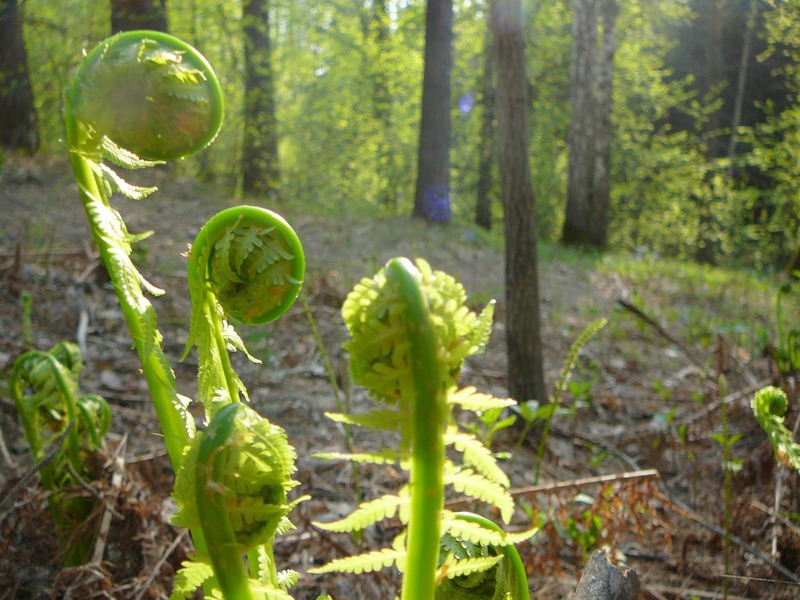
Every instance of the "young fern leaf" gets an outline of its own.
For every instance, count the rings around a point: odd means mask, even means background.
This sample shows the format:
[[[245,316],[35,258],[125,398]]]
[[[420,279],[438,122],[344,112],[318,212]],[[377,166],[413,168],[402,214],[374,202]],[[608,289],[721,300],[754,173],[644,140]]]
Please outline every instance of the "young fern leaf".
[[[391,566],[395,566],[402,571],[403,562],[406,556],[406,551],[401,549],[389,548],[386,548],[366,553],[334,560],[321,567],[317,567],[309,569],[309,573],[320,574],[335,572],[343,572],[357,574],[369,572],[374,572]]]
[[[788,406],[788,399],[786,393],[778,387],[768,386],[757,391],[751,402],[751,406],[756,419],[761,427],[766,433],[773,448],[776,459],[780,462],[800,472],[800,444],[794,441],[793,433],[785,427],[784,421]]]
[[[215,578],[225,597],[246,599],[261,597],[286,597],[279,581],[272,550],[275,535],[292,527],[286,516],[304,497],[289,501],[287,495],[298,483],[292,479],[296,456],[283,431],[242,403],[231,403],[217,412],[206,430],[198,434],[184,455],[184,468],[178,473],[174,493],[179,509],[173,517],[174,524],[202,529],[208,552],[198,556],[196,560],[212,565]],[[245,553],[250,559],[251,566],[263,583],[257,586],[248,575],[244,560]]]
[[[229,352],[240,350],[253,360],[229,320],[234,320],[250,325],[265,324],[279,317],[292,305],[301,288],[305,267],[304,254],[298,237],[289,225],[277,214],[259,207],[241,206],[221,211],[202,228],[192,246],[188,269],[192,309],[190,331],[184,355],[196,344],[201,367],[197,397],[204,402],[209,420],[220,406],[239,400],[240,394],[246,396],[246,389],[230,365]]]
[[[111,422],[111,409],[103,398],[95,394],[79,395],[78,376],[83,368],[80,351],[75,344],[60,341],[49,352],[27,351],[16,360],[9,377],[9,392],[15,403],[35,463],[40,465],[39,472],[43,488],[49,493],[48,503],[56,528],[56,532],[64,548],[64,563],[69,566],[82,564],[88,559],[95,527],[87,522],[97,503],[92,499],[67,493],[66,488],[75,486],[92,475],[87,465],[89,456],[101,448]],[[52,458],[44,460],[49,452]]]
[[[382,520],[392,518],[396,515],[399,508],[410,503],[408,496],[400,496],[384,495],[378,499],[361,503],[355,511],[346,517],[332,522],[314,522],[314,525],[321,529],[334,532],[355,532],[363,529]]]
[[[509,481],[491,454],[473,435],[460,430],[451,416],[453,406],[475,411],[505,408],[515,403],[476,392],[474,388],[457,389],[456,379],[465,358],[483,350],[491,332],[492,303],[477,315],[465,306],[467,298],[463,287],[447,274],[432,270],[424,260],[393,259],[371,279],[362,279],[344,301],[342,313],[351,338],[343,345],[350,355],[352,382],[364,386],[381,406],[363,415],[330,414],[334,421],[376,430],[399,431],[401,439],[398,451],[384,449],[376,453],[328,454],[327,458],[342,458],[379,463],[404,457],[399,464],[410,471],[408,492],[395,496],[389,495],[363,503],[348,517],[318,526],[333,531],[356,531],[399,513],[401,523],[408,525],[407,534],[399,535],[393,548],[354,557],[339,559],[312,572],[343,571],[357,573],[392,565],[405,574],[402,592],[403,600],[426,600],[433,599],[437,581],[448,578],[442,570],[437,577],[439,539],[451,529],[478,544],[507,544],[506,539],[492,529],[463,523],[442,508],[445,485],[499,508],[505,522],[509,521],[515,505],[508,491]],[[502,560],[495,555],[464,558],[469,562],[458,564],[447,558],[453,579],[495,569]],[[463,455],[463,466],[445,460],[444,448],[449,445]]]

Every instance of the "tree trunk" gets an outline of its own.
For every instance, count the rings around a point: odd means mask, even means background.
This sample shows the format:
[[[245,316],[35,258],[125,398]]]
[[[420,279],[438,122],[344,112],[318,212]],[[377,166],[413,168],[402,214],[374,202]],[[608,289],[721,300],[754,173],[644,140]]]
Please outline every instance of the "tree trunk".
[[[373,112],[379,128],[377,155],[377,167],[381,186],[378,192],[379,201],[382,205],[395,209],[397,205],[398,191],[396,159],[396,145],[394,130],[392,123],[392,99],[389,83],[391,75],[388,66],[388,44],[391,34],[389,26],[390,18],[386,0],[375,0],[369,31],[369,39],[377,55],[370,65],[364,65],[371,74],[373,85]]]
[[[23,37],[23,25],[21,12],[17,0],[0,0],[0,146],[33,154],[38,148],[40,142],[37,117],[29,75],[26,49]]]
[[[452,0],[427,0],[422,104],[418,156],[418,168],[413,215],[435,222],[448,222],[450,218],[449,157],[450,137],[450,77],[452,61]]]
[[[748,74],[748,68],[751,58],[754,32],[760,4],[759,0],[750,0],[750,5],[747,20],[737,79],[730,135],[727,154],[729,163],[728,168],[728,176],[732,178],[734,174],[734,167],[733,162],[735,155],[739,126],[741,125],[744,97]]]
[[[635,600],[639,597],[640,587],[640,581],[636,573],[631,569],[612,565],[606,552],[596,551],[590,558],[586,565],[572,600]]]
[[[276,127],[277,121],[275,112],[274,93],[269,31],[269,0],[244,0],[243,5],[243,24],[245,39],[245,118],[242,163],[243,170],[242,185],[244,192],[268,195],[277,194],[279,187],[279,170]]]
[[[111,27],[112,35],[119,32],[142,29],[167,32],[167,23],[166,0],[111,0]]]
[[[570,98],[572,114],[568,134],[569,159],[567,199],[562,241],[568,244],[581,244],[592,243],[589,235],[591,216],[591,187],[593,182],[594,154],[595,149],[593,139],[595,110],[594,109],[592,77],[597,37],[596,0],[572,0],[573,13],[572,22],[573,50],[572,48]]]
[[[520,402],[535,399],[544,404],[548,400],[544,381],[540,323],[537,252],[537,233],[535,203],[529,160],[529,106],[520,0],[492,0],[490,6],[497,75],[498,146],[506,240],[505,265],[507,316],[506,326],[508,365],[508,394]]]
[[[612,129],[613,87],[613,75],[615,48],[615,27],[618,11],[617,0],[600,0],[599,15],[602,21],[602,41],[595,65],[594,86],[595,92],[594,117],[594,166],[592,176],[592,181],[589,229],[589,241],[594,247],[602,248],[607,247],[611,183],[610,179],[613,133]]]
[[[484,70],[481,85],[482,123],[478,149],[479,158],[475,218],[475,223],[488,231],[492,226],[491,204],[492,173],[495,146],[494,141],[495,99],[494,65],[495,59],[491,39],[491,32],[487,26],[487,32],[484,53]]]

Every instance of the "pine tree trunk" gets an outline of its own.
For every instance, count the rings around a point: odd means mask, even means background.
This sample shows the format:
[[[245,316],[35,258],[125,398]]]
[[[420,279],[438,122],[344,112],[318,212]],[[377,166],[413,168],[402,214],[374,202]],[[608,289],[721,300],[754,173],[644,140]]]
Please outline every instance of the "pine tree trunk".
[[[569,158],[567,199],[562,241],[568,244],[583,244],[590,243],[591,200],[591,187],[593,182],[594,154],[595,149],[593,139],[595,113],[593,95],[592,76],[597,39],[596,14],[596,0],[572,0],[573,14],[572,19],[573,50],[572,48],[570,99],[572,114],[568,134]]]
[[[38,149],[39,141],[38,121],[34,103],[34,99],[29,77],[26,48],[23,37],[23,25],[21,12],[17,0],[0,0],[0,146],[33,154]]]
[[[435,222],[448,222],[450,218],[449,157],[450,137],[450,77],[452,61],[452,23],[453,15],[452,0],[427,0],[422,102],[418,156],[418,166],[413,215]]]
[[[269,0],[244,0],[243,5],[243,25],[245,40],[245,116],[242,162],[242,187],[244,192],[265,195],[277,194],[279,189],[279,172],[273,78],[269,30]]]
[[[166,0],[111,0],[111,28],[112,34],[127,31],[143,29],[167,32],[167,23]]]
[[[545,403],[548,399],[544,383],[539,304],[536,213],[529,159],[529,106],[520,0],[492,0],[490,6],[497,72],[497,95],[498,145],[505,224],[506,246],[505,263],[507,316],[506,327],[508,362],[508,394],[520,402],[532,399]]]

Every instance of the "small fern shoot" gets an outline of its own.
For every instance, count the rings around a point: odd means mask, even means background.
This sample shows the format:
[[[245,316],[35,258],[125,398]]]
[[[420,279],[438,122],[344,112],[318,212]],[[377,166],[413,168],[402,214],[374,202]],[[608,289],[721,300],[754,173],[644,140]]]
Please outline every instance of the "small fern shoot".
[[[758,422],[767,435],[772,446],[777,460],[800,473],[800,444],[794,441],[792,432],[786,428],[784,422],[788,406],[788,399],[786,393],[778,387],[768,386],[757,391],[751,402],[751,407]]]
[[[9,391],[15,403],[34,462],[40,465],[39,472],[43,489],[49,493],[48,503],[56,528],[56,532],[64,547],[64,565],[71,566],[82,564],[88,560],[95,528],[86,526],[86,521],[96,506],[94,498],[66,493],[66,488],[77,486],[80,480],[91,479],[88,456],[101,448],[111,423],[111,412],[106,400],[95,394],[78,394],[78,376],[84,367],[80,351],[76,345],[68,342],[60,342],[47,352],[35,350],[24,353],[16,360],[9,377]],[[46,460],[47,453],[52,453],[52,458]]]
[[[202,529],[207,551],[194,557],[193,561],[184,565],[182,583],[173,594],[173,598],[188,598],[199,585],[211,579],[211,589],[219,588],[225,598],[290,598],[285,589],[297,579],[291,570],[278,573],[273,554],[274,537],[293,528],[286,515],[305,497],[288,500],[288,492],[298,484],[291,478],[295,470],[295,451],[288,441],[283,429],[273,424],[242,403],[231,403],[218,410],[206,429],[198,433],[184,456],[184,468],[178,473],[174,494],[179,509],[173,517],[173,525]]]
[[[311,572],[341,571],[359,573],[394,566],[403,574],[402,600],[433,600],[438,583],[448,578],[491,570],[500,559],[484,557],[478,560],[453,555],[441,564],[440,540],[448,536],[487,546],[506,545],[506,534],[480,523],[465,521],[444,508],[445,486],[483,501],[499,510],[504,523],[510,520],[515,505],[508,491],[509,481],[492,456],[471,433],[460,429],[451,415],[454,406],[473,411],[510,407],[514,401],[478,393],[474,388],[458,388],[456,381],[465,358],[483,350],[491,331],[493,303],[477,314],[467,309],[465,289],[448,274],[434,270],[423,260],[393,259],[371,279],[363,279],[346,298],[342,311],[351,338],[346,343],[354,383],[364,386],[379,404],[371,413],[356,415],[330,414],[333,420],[371,429],[400,432],[400,449],[385,449],[377,453],[337,454],[326,457],[376,463],[394,462],[409,471],[409,483],[396,495],[388,495],[362,503],[353,514],[335,522],[315,523],[318,527],[333,531],[354,532],[395,514],[406,527],[389,548],[361,555],[338,559]],[[447,446],[462,458],[458,462],[445,455]],[[528,539],[535,531],[526,531],[517,538]]]
[[[99,254],[109,274],[142,365],[172,464],[178,468],[185,443],[194,435],[194,421],[186,409],[187,400],[177,394],[174,375],[162,348],[155,310],[146,295],[161,295],[164,291],[146,281],[131,259],[133,245],[150,234],[130,234],[121,216],[110,204],[111,195],[116,191],[133,199],[140,199],[155,191],[154,187],[141,187],[128,184],[104,160],[128,169],[142,168],[185,156],[204,148],[212,141],[221,127],[223,112],[221,88],[211,66],[195,49],[169,34],[150,31],[129,31],[110,37],[93,48],[85,57],[65,93],[64,110],[67,142],[72,169]]]
[[[237,206],[222,211],[209,220],[197,235],[189,256],[188,275],[192,306],[190,331],[185,354],[196,344],[200,364],[198,397],[205,405],[207,418],[211,418],[216,408],[239,400],[240,392],[246,399],[246,390],[230,364],[229,351],[244,351],[251,360],[259,362],[248,353],[230,321],[234,320],[249,325],[262,325],[277,319],[293,304],[301,288],[305,270],[305,258],[300,240],[289,224],[274,212],[255,206]]]

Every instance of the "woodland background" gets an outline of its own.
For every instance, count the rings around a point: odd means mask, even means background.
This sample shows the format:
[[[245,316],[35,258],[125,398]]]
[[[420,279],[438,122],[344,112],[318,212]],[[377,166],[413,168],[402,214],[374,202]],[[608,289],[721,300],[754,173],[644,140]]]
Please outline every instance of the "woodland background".
[[[136,367],[107,289],[88,275],[97,269],[64,160],[62,94],[84,51],[116,30],[143,26],[168,30],[201,50],[221,78],[227,104],[224,129],[213,146],[155,174],[162,196],[124,206],[136,230],[156,229],[138,257],[155,276],[181,283],[180,253],[206,217],[237,199],[278,207],[298,229],[309,257],[308,300],[342,379],[345,369],[338,312],[347,289],[393,254],[419,254],[464,282],[476,304],[498,297],[498,326],[486,355],[465,368],[466,381],[503,395],[512,385],[505,356],[513,305],[504,301],[503,248],[511,245],[499,153],[505,146],[499,115],[505,55],[492,46],[491,6],[516,4],[522,12],[515,22],[524,42],[524,126],[529,144],[524,158],[533,194],[521,207],[534,224],[541,265],[541,345],[529,337],[552,387],[570,344],[591,319],[608,316],[610,324],[581,354],[544,455],[543,479],[558,482],[653,467],[663,482],[596,484],[519,493],[529,518],[544,521],[543,532],[524,552],[535,598],[565,597],[587,552],[604,544],[622,550],[644,579],[646,598],[795,597],[800,539],[797,477],[775,467],[771,450],[749,411],[749,396],[762,384],[796,382],[796,366],[782,372],[773,361],[780,330],[796,330],[797,308],[794,279],[800,247],[800,3],[794,0],[530,0],[523,2],[456,0],[246,1],[0,0],[0,234],[0,365],[6,372],[22,344],[20,292],[33,293],[35,342],[42,348],[72,335],[85,308],[91,316],[86,384],[114,401],[116,426],[131,433],[124,511],[141,544],[117,540],[118,562],[101,582],[121,597],[157,596],[188,550],[183,542],[164,563],[157,560],[177,537],[158,512],[171,483],[154,445]],[[267,333],[248,332],[247,341],[270,368],[252,373],[254,404],[284,425],[302,456],[333,437],[320,416],[332,401],[330,388],[301,310]],[[85,590],[75,573],[54,572],[46,535],[34,500],[4,515],[3,584],[23,591]],[[302,512],[286,561],[304,567],[342,543],[316,533],[308,521],[349,501],[347,469],[331,470],[305,458],[299,476],[316,494]],[[309,597],[338,585],[343,597],[372,597],[392,587],[390,574],[348,583],[313,580],[299,589]],[[179,294],[164,301],[166,337],[181,340],[189,308]],[[516,490],[528,488],[539,448],[528,439],[511,469]],[[426,68],[435,68],[433,104],[445,110],[424,128]],[[432,8],[439,8],[438,52],[425,56]],[[396,483],[396,473],[377,471],[364,474],[366,490]],[[5,436],[17,426],[5,396],[0,413]],[[24,446],[18,435],[6,441],[22,467]],[[763,552],[759,556],[730,541],[731,535]],[[430,177],[437,193],[424,195],[423,177]],[[516,438],[507,430],[498,443],[511,448]],[[762,559],[768,555],[786,571],[775,570]],[[727,395],[717,385],[723,373],[728,381]]]

